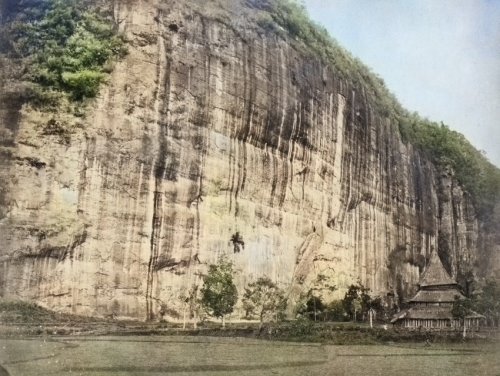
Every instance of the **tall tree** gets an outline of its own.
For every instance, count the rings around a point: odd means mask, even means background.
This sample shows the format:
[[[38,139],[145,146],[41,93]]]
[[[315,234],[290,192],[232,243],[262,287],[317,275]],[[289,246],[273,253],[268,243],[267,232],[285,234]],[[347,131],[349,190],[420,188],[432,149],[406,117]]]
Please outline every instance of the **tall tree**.
[[[284,296],[284,292],[273,282],[267,277],[261,277],[256,281],[249,284],[245,291],[243,298],[243,305],[248,317],[249,315],[257,315],[260,321],[260,325],[259,328],[262,328],[264,321],[268,319],[272,319],[273,315],[277,319],[278,314],[283,311],[286,305],[286,301]]]
[[[193,285],[185,294],[180,296],[181,302],[182,300],[184,304],[183,323],[183,330],[186,326],[186,317],[188,313],[191,320],[192,318],[193,325],[193,329],[197,329],[197,326],[201,302],[199,296],[199,289],[198,285]]]
[[[466,322],[467,322],[466,318],[473,313],[474,304],[472,300],[467,298],[463,299],[456,297],[452,307],[452,312],[453,317],[461,320],[463,325],[463,338],[467,337],[466,336],[466,327],[467,329]]]
[[[477,297],[477,310],[486,317],[489,325],[498,326],[500,321],[500,285],[494,280],[487,280],[482,287],[480,292]]]
[[[310,319],[314,319],[314,321],[317,321],[319,316],[324,318],[324,312],[326,308],[326,307],[321,298],[314,295],[310,295],[309,299],[306,302],[305,312],[309,317]]]
[[[336,285],[333,283],[332,278],[320,273],[310,286],[310,287],[306,294],[301,296],[301,303],[298,308],[298,313],[316,321],[317,321],[320,316],[324,321],[326,318],[326,306],[321,297],[327,296],[337,289]]]
[[[218,264],[213,264],[209,266],[208,274],[204,278],[204,284],[201,290],[201,303],[209,315],[221,319],[223,329],[225,326],[225,315],[232,313],[238,297],[237,289],[233,281],[233,264],[225,260],[220,260]]]
[[[382,303],[380,298],[371,298],[368,293],[369,289],[361,285],[356,285],[352,284],[349,288],[344,297],[342,301],[342,304],[346,313],[356,322],[359,314],[363,314],[363,317],[371,309],[375,311],[380,311],[382,308]]]

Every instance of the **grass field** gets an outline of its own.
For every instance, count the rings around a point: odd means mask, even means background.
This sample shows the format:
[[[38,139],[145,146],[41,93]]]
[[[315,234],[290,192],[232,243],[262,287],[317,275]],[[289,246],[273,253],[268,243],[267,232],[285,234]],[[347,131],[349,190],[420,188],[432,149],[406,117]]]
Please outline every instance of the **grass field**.
[[[500,375],[500,347],[494,344],[447,344],[426,346],[422,344],[372,345],[344,346],[304,343],[272,342],[253,339],[231,338],[165,336],[115,336],[111,337],[43,337],[19,339],[0,339],[0,376],[61,375],[215,375],[219,376],[250,375],[324,376],[329,375],[377,375],[391,376],[395,375],[414,376]]]

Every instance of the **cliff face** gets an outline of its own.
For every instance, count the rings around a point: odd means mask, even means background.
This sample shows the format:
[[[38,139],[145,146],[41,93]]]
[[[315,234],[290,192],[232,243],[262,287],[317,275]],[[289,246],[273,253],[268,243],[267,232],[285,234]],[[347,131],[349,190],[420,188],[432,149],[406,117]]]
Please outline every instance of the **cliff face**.
[[[80,314],[157,318],[166,313],[173,317],[183,309],[180,297],[194,284],[200,284],[207,265],[224,255],[235,263],[238,289],[260,276],[269,276],[289,292],[291,304],[322,274],[339,288],[337,295],[358,280],[378,295],[402,297],[412,294],[426,260],[436,249],[453,277],[463,278],[468,273],[488,272],[476,262],[499,250],[499,241],[478,221],[472,203],[454,179],[452,172],[439,171],[413,148],[401,141],[397,125],[377,113],[363,87],[356,87],[339,78],[333,70],[285,39],[259,28],[251,19],[256,11],[233,1],[224,4],[232,24],[208,6],[200,8],[183,1],[116,1],[113,15],[130,42],[128,56],[118,65],[85,119],[59,114],[40,113],[5,95],[1,96],[0,125],[3,139],[0,169],[0,296],[32,299],[47,307]],[[6,69],[1,69],[2,94],[12,85]],[[243,242],[230,242],[238,232]],[[71,129],[62,136],[58,128]]]

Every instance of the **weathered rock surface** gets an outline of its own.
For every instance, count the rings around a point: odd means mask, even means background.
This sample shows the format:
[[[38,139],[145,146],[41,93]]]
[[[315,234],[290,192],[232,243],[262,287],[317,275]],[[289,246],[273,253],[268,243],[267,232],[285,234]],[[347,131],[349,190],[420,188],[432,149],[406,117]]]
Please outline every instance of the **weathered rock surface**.
[[[218,16],[220,11],[186,2],[145,0],[115,2],[113,15],[130,42],[129,54],[116,68],[85,119],[38,113],[4,95],[11,84],[8,69],[0,69],[0,129],[2,137],[0,172],[0,296],[30,299],[57,310],[90,315],[115,314],[122,317],[157,318],[166,312],[174,317],[182,311],[180,297],[194,284],[199,284],[208,264],[225,255],[236,264],[238,289],[259,276],[269,276],[289,292],[291,304],[322,274],[339,288],[337,295],[358,280],[378,295],[402,297],[413,293],[426,259],[437,249],[447,269],[459,280],[468,273],[490,273],[499,263],[488,255],[498,254],[500,241],[479,222],[471,202],[449,172],[439,171],[413,148],[402,143],[397,126],[375,111],[364,89],[346,83],[318,59],[293,47],[290,41],[260,29],[252,20],[253,10],[233,1],[224,5],[232,23]],[[69,139],[49,130],[60,124],[72,125]],[[237,231],[243,239],[244,245],[229,241]]]

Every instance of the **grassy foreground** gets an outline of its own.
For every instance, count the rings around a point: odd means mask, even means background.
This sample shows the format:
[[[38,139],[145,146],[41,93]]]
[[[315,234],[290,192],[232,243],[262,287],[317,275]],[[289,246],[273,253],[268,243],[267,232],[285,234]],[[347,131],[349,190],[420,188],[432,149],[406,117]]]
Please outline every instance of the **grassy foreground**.
[[[153,335],[170,336],[179,336],[240,337],[281,341],[325,343],[339,345],[363,345],[393,343],[459,343],[464,341],[461,332],[452,333],[426,332],[399,330],[390,325],[376,324],[371,328],[366,324],[360,323],[320,322],[316,323],[306,319],[268,324],[261,328],[254,322],[247,322],[229,323],[225,329],[221,329],[220,323],[208,322],[199,324],[197,330],[190,327],[183,329],[181,323],[128,321],[109,319],[92,318],[58,313],[50,311],[32,303],[20,302],[9,302],[0,300],[0,336],[7,337],[70,335],[94,335],[149,336]],[[480,333],[470,333],[467,342],[485,343],[495,341],[498,336],[493,333],[482,332]]]
[[[0,364],[10,376],[69,375],[135,375],[169,375],[260,376],[264,375],[303,376],[359,376],[363,375],[382,376],[447,376],[466,375],[475,376],[498,375],[499,367],[499,347],[491,344],[444,344],[427,346],[423,344],[373,345],[366,346],[354,345],[340,346],[321,344],[261,341],[245,338],[187,337],[179,336],[129,336],[125,337],[109,336],[97,337],[73,337],[9,339],[3,340],[0,349]]]

